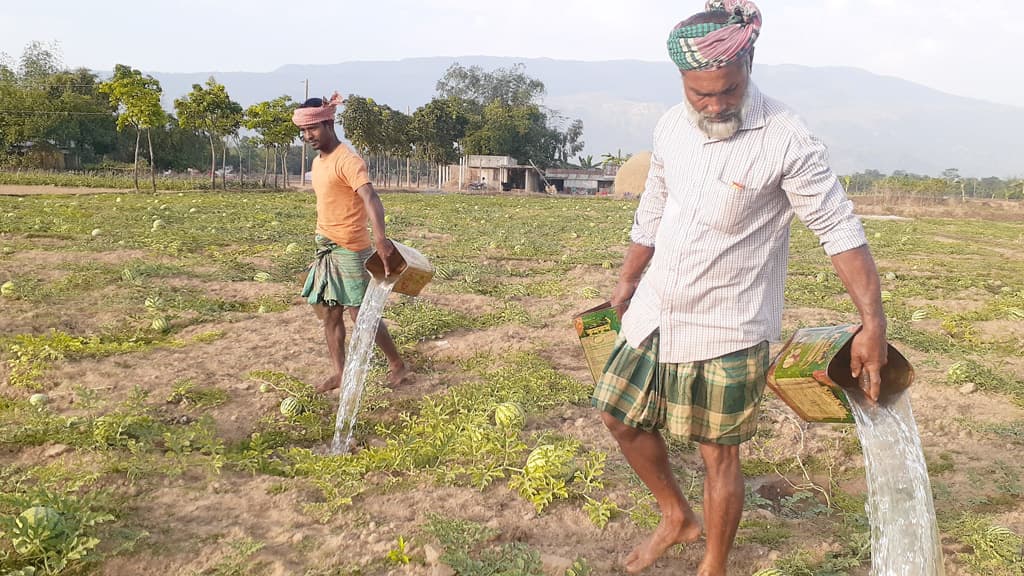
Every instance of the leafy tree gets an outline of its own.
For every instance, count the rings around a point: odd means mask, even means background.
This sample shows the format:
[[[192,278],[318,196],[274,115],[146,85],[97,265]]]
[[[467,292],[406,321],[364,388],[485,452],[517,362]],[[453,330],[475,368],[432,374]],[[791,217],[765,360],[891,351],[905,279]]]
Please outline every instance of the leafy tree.
[[[542,82],[527,75],[521,64],[488,72],[476,66],[464,67],[456,63],[450,67],[436,85],[438,98],[455,99],[465,103],[465,112],[471,119],[463,145],[465,152],[475,154],[511,155],[522,161],[531,161],[543,168],[553,165],[567,165],[569,159],[583,149],[583,125],[580,120],[570,121],[563,131],[567,119],[544,107],[539,103],[546,90]]]
[[[181,126],[205,135],[209,142],[211,153],[211,164],[210,175],[212,188],[216,188],[216,152],[215,143],[219,141],[226,157],[226,145],[225,138],[235,133],[240,126],[243,112],[241,106],[230,98],[224,86],[218,82],[211,76],[207,81],[205,86],[193,84],[191,93],[174,101],[174,106]],[[226,168],[226,158],[222,164]]]
[[[477,66],[464,67],[455,62],[447,70],[445,74],[437,83],[435,88],[439,97],[443,99],[454,97],[475,103],[480,109],[496,100],[506,106],[522,106],[532,104],[545,94],[544,83],[525,74],[525,66],[520,63],[508,68],[499,68],[490,73]]]
[[[602,160],[602,165],[607,166],[622,166],[631,156],[631,154],[623,155],[620,148],[615,154],[609,153],[602,154],[601,158]]]
[[[275,99],[255,104],[246,109],[244,123],[245,127],[258,133],[257,144],[267,150],[268,154],[265,163],[264,180],[269,168],[269,153],[272,149],[275,154],[275,165],[278,158],[282,158],[281,166],[287,180],[287,164],[288,152],[296,136],[296,129],[291,120],[293,112],[298,104],[292,101],[290,96],[284,95]],[[275,170],[275,188],[277,185],[277,170]]]
[[[459,157],[458,144],[465,136],[472,117],[467,113],[465,101],[455,97],[443,98],[436,98],[414,112],[410,123],[411,141],[418,155],[425,160],[435,164],[443,164],[455,162]]]
[[[146,132],[149,150],[152,190],[156,192],[155,165],[151,129],[166,124],[167,118],[160,101],[162,91],[159,81],[148,75],[144,75],[138,70],[122,64],[117,64],[112,78],[98,87],[101,93],[108,95],[111,104],[118,109],[117,130],[122,131],[129,127],[134,128],[136,135],[134,159],[134,183],[137,191],[139,187],[138,178],[139,150],[142,131]]]

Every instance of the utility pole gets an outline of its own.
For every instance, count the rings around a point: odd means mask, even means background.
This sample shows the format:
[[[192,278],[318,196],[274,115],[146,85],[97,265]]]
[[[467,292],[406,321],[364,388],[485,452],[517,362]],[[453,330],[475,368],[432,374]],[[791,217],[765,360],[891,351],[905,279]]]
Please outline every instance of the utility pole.
[[[301,178],[300,187],[305,186],[305,178],[307,158],[307,146],[304,138],[302,141],[302,154],[300,178]],[[304,103],[309,97],[309,81],[308,78],[304,80],[305,86],[305,90]]]

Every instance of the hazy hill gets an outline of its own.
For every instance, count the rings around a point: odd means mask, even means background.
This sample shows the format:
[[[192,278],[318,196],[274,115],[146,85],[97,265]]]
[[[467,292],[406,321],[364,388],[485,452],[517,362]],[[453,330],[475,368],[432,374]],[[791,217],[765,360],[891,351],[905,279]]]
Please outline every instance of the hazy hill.
[[[902,79],[877,75],[855,68],[818,68],[790,65],[755,65],[754,79],[765,93],[790,105],[830,147],[834,167],[842,173],[872,168],[887,172],[902,170],[936,175],[946,168],[957,168],[966,175],[1006,177],[1024,174],[1024,156],[1015,145],[1024,129],[1024,109],[950,95]],[[187,74],[155,74],[164,86],[166,106],[213,74],[243,106],[285,94],[301,101],[306,78],[310,81],[311,95],[327,95],[332,90],[363,95],[398,109],[412,111],[433,97],[435,83],[452,62],[491,68],[523,62],[527,72],[547,85],[545,104],[566,116],[584,120],[586,154],[649,149],[651,132],[660,114],[682,98],[679,76],[672,64],[626,60],[595,62],[469,56],[457,58],[423,58],[378,62],[351,62],[319,66],[288,65],[269,73],[200,72]]]

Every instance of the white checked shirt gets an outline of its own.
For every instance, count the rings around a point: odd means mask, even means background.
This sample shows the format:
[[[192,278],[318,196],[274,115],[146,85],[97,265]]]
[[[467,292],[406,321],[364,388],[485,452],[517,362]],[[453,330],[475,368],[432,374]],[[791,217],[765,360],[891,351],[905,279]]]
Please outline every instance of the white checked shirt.
[[[782,104],[766,97],[751,83],[749,99],[740,130],[728,140],[709,140],[689,119],[684,102],[674,106],[660,120],[656,128],[650,170],[630,234],[633,243],[656,248],[650,265],[642,278],[623,319],[622,331],[631,346],[636,347],[656,329],[660,329],[659,363],[690,362],[714,358],[780,337],[790,226],[794,213],[817,235],[827,255],[833,255],[867,244],[863,228],[828,162],[825,146],[809,132],[800,119]]]

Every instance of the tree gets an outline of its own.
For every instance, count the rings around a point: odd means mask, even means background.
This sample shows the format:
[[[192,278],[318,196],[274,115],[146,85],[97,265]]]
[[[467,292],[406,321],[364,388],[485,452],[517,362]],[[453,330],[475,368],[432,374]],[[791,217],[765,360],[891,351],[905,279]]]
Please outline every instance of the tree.
[[[631,156],[631,154],[623,155],[620,148],[615,154],[608,153],[602,154],[602,166],[622,166]]]
[[[584,169],[590,169],[597,168],[598,164],[595,163],[592,155],[582,156],[582,155],[577,157],[580,167]]]
[[[456,63],[450,67],[436,85],[439,98],[465,102],[465,111],[471,119],[463,144],[464,152],[475,154],[511,155],[522,161],[530,161],[543,168],[555,165],[567,165],[569,159],[583,149],[582,135],[584,126],[580,120],[571,121],[539,104],[546,90],[543,82],[528,76],[522,64],[489,72],[475,66],[466,68]]]
[[[151,132],[152,128],[166,124],[167,116],[161,106],[160,100],[162,91],[159,81],[148,75],[144,75],[138,70],[122,64],[117,64],[112,79],[100,85],[99,89],[101,93],[108,95],[110,103],[118,109],[117,130],[122,131],[129,127],[135,128],[136,134],[134,161],[134,181],[136,190],[139,190],[138,175],[139,149],[142,130],[146,132],[149,151],[152,189],[156,191],[155,171],[156,167]]]
[[[226,156],[226,137],[236,132],[241,123],[242,109],[238,103],[231,100],[224,86],[211,77],[206,81],[206,87],[198,84],[193,84],[191,93],[173,102],[181,127],[206,135],[211,149],[211,164],[210,175],[212,188],[216,188],[216,153],[215,142],[220,141]],[[226,173],[221,180],[226,183]],[[226,168],[226,158],[223,163]]]
[[[268,151],[268,160],[270,149],[275,151],[275,164],[277,158],[281,157],[283,148],[283,160],[281,164],[284,174],[287,175],[287,163],[288,151],[295,138],[297,130],[292,122],[292,115],[298,104],[292,101],[290,96],[284,95],[275,99],[255,104],[246,109],[244,123],[245,127],[256,132],[258,136],[257,143]],[[265,162],[265,179],[270,164]],[[275,188],[277,185],[277,173],[275,169]]]
[[[451,97],[443,99],[436,98],[413,113],[410,125],[413,146],[420,157],[435,164],[445,164],[457,161],[459,157],[458,142],[464,138],[471,119],[466,110],[465,102],[459,98]]]
[[[447,70],[445,74],[437,83],[435,88],[439,97],[443,99],[454,97],[476,103],[480,109],[496,100],[506,106],[521,106],[531,104],[545,94],[545,87],[542,81],[530,77],[525,74],[525,65],[518,63],[509,68],[499,68],[490,73],[477,66],[464,67],[455,62]]]

